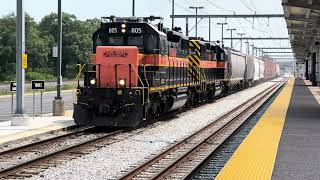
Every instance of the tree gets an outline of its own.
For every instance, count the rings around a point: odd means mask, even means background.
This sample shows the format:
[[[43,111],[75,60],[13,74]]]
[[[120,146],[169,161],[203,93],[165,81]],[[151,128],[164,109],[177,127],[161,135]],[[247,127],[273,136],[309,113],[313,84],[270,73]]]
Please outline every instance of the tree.
[[[33,18],[26,14],[26,51],[28,55],[28,68],[26,71],[26,77],[28,81],[36,78],[48,79],[52,79],[56,72],[55,69],[55,63],[52,58],[52,54],[51,50],[53,46],[56,46],[57,38],[57,14],[51,13],[43,18],[39,23],[35,22]],[[75,15],[63,13],[63,55],[62,72],[64,77],[73,78],[75,77],[75,72],[73,71],[76,64],[81,63],[89,63],[91,58],[92,50],[92,35],[98,28],[100,24],[100,19],[90,19],[83,21],[77,19]],[[9,81],[15,79],[16,65],[16,23],[15,25],[16,19],[13,13],[0,18],[0,81]]]
[[[72,76],[67,74],[67,66],[74,66],[79,63],[86,63],[90,62],[92,49],[92,35],[98,28],[101,22],[97,19],[91,19],[84,21],[79,20],[73,15],[67,13],[63,13],[63,17],[62,21],[63,25],[63,54],[62,72],[63,76]],[[39,28],[42,35],[51,36],[55,37],[55,41],[57,41],[57,14],[53,13],[43,18],[39,24]]]
[[[1,81],[8,80],[6,81],[11,80],[14,78],[15,70],[15,60],[16,54],[15,56],[16,50],[16,45],[15,47],[16,41],[16,37],[15,32],[16,26],[15,21],[15,17],[12,13],[2,18],[0,18],[0,79]]]

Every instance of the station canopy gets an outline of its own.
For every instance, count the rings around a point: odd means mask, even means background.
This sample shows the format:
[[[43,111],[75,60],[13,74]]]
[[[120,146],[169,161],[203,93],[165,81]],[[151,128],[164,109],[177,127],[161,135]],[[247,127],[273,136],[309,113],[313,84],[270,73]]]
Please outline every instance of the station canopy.
[[[319,19],[320,11],[320,0],[282,0],[283,7],[286,21],[290,38],[291,45],[295,54],[295,58],[296,58],[298,62],[304,61],[308,57],[309,57],[311,52],[314,52],[316,48],[319,48],[320,36],[319,38],[320,32],[320,17]]]

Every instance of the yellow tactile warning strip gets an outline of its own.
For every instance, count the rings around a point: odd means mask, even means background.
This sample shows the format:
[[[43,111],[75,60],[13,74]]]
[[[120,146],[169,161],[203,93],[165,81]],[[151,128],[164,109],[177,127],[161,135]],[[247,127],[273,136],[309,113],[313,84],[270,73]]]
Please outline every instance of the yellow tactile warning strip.
[[[218,175],[216,179],[221,180],[235,180],[233,179],[242,180],[264,180],[271,179],[272,173],[276,158],[277,151],[287,112],[289,105],[294,84],[294,79],[290,79],[287,84],[261,118],[232,156],[225,166]]]

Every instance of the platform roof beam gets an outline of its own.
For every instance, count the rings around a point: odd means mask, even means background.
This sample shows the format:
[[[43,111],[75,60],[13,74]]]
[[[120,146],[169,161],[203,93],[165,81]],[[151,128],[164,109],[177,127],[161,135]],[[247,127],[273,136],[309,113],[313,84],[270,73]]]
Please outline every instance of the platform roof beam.
[[[319,31],[320,32],[319,20],[320,16],[319,11],[320,13],[320,2],[315,0],[282,0],[282,3],[288,30],[288,32],[292,38],[290,40],[292,48],[295,53],[295,57],[299,63],[299,61],[303,61],[307,58],[308,54],[316,48],[316,44],[320,41]]]
[[[296,1],[292,1],[294,2],[290,2],[282,3],[283,6],[292,7],[301,8],[313,10],[320,10],[320,5],[316,4],[309,3],[309,4],[304,2]]]

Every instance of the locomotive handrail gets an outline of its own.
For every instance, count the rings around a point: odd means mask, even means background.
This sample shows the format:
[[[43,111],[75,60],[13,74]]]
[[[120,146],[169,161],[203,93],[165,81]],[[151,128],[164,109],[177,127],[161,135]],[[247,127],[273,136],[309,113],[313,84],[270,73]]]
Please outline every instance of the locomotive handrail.
[[[142,88],[142,96],[143,102],[142,100],[142,105],[144,105],[145,101],[145,92],[144,92],[146,87],[145,86],[137,70],[133,64],[115,64],[115,78],[116,88],[118,88],[117,70],[117,66],[120,65],[128,65],[129,67],[129,88],[131,89],[132,84],[131,83],[132,79],[131,70],[132,70],[131,68],[132,66],[134,70],[137,75],[138,78],[140,82],[143,87]],[[149,89],[149,85],[147,81],[148,88],[147,86],[148,90]],[[149,99],[149,93],[148,95],[148,101]]]
[[[144,89],[145,91],[145,86],[139,74],[138,73],[138,72],[135,67],[136,66],[132,65],[134,70],[136,73],[139,80],[143,87],[142,92],[143,90],[142,95],[143,101],[142,105],[144,105],[145,101],[145,96]],[[147,80],[147,83],[148,87],[147,87],[149,91],[149,85]],[[149,101],[149,92],[148,94],[148,97],[147,97]],[[145,66],[144,67],[145,69]]]
[[[75,82],[78,82],[78,88],[80,86],[79,82],[80,76],[81,78],[81,73],[84,68],[86,65],[87,64],[80,65],[82,64],[77,64],[78,67],[79,65],[79,71],[76,77],[73,82],[73,103],[75,104],[77,100],[76,101],[75,90]]]

